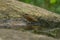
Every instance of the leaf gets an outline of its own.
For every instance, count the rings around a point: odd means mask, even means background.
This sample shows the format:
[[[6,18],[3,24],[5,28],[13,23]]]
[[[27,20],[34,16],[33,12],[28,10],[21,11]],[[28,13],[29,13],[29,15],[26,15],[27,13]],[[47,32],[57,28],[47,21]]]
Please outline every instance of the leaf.
[[[50,4],[55,4],[57,1],[58,0],[50,0]]]

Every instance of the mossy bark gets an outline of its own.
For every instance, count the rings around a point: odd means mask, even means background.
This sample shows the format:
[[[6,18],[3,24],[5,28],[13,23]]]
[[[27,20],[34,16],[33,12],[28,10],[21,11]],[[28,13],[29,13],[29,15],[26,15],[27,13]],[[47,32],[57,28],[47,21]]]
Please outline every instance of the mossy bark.
[[[20,2],[17,0],[0,0],[0,17],[1,15],[0,20],[2,19],[3,20],[7,20],[8,19],[9,20],[23,17],[24,18],[28,21],[34,23],[40,23],[37,25],[39,25],[38,29],[40,27],[41,30],[41,27],[48,28],[46,29],[53,28],[57,27],[55,28],[59,27],[60,29],[60,15],[57,14],[52,12],[48,11],[45,9],[35,6],[31,5],[26,3]],[[1,23],[4,25],[6,24],[5,22]],[[9,24],[15,24],[15,22],[11,23]],[[28,14],[27,16],[25,15]],[[30,16],[29,17],[29,15],[30,15]],[[29,20],[30,19],[32,20]],[[17,21],[17,23],[18,23],[18,22]],[[3,24],[4,23],[5,23],[5,24]],[[1,26],[1,25],[0,24],[0,26]],[[30,26],[29,25],[29,27],[30,27]]]

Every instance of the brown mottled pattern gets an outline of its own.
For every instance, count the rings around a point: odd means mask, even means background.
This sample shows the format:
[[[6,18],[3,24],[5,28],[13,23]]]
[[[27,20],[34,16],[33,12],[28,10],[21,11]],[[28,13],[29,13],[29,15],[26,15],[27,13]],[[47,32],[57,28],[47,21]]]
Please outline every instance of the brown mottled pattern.
[[[41,35],[33,34],[29,32],[25,31],[27,32],[23,32],[18,30],[6,29],[0,29],[0,40],[59,40],[51,37],[49,37],[45,35]]]
[[[44,9],[42,8],[31,5],[22,2],[20,2],[16,0],[0,0],[0,10],[2,10],[6,12],[9,11],[9,13],[11,13],[12,14],[13,13],[13,15],[16,14],[20,13],[20,14],[24,14],[25,12],[26,14],[34,15],[38,17],[41,17],[47,20],[50,20],[51,21],[52,20],[52,21],[60,21],[60,15],[56,14],[56,13],[51,12]],[[16,17],[20,17],[18,14]],[[8,10],[6,11],[6,10]]]

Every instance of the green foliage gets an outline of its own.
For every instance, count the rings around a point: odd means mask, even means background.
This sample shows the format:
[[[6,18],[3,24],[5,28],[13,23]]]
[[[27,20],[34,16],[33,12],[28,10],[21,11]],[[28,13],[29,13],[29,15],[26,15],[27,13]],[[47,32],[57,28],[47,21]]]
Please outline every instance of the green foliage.
[[[55,4],[57,1],[58,0],[50,0],[50,4]]]
[[[56,9],[57,13],[60,13],[60,7],[59,5]]]

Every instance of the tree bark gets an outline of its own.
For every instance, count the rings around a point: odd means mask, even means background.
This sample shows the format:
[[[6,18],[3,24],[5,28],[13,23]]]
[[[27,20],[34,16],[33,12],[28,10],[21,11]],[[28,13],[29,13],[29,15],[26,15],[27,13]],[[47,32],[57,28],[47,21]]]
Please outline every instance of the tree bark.
[[[31,18],[30,23],[32,19],[34,21],[41,23],[39,25],[44,27],[52,27],[53,28],[53,27],[60,27],[60,15],[57,14],[46,10],[46,9],[40,8],[41,7],[34,6],[26,3],[20,2],[18,0],[0,0],[0,13],[2,15],[2,14],[5,15],[5,16],[1,16],[3,19],[6,16],[6,17],[9,17],[9,18],[14,18],[14,17],[17,17],[17,18],[22,16],[22,17],[25,17],[29,21],[28,16],[23,16],[27,14],[31,16],[30,18]],[[9,14],[6,16],[6,14]],[[9,16],[8,16],[9,15]]]

